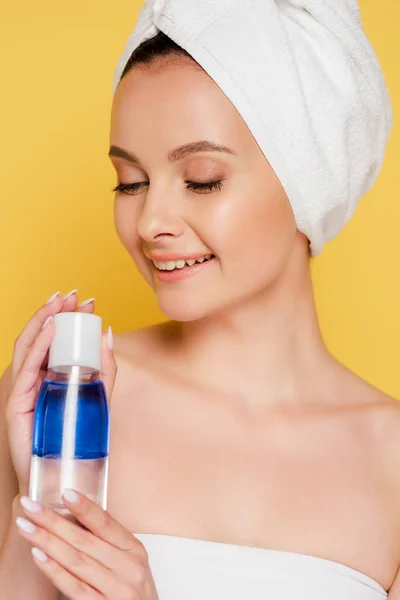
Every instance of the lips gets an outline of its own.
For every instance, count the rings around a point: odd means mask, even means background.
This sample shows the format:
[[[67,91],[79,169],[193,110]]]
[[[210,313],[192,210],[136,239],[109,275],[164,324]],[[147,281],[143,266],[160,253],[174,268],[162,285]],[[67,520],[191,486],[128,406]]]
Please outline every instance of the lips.
[[[186,262],[184,259],[165,261],[166,262],[160,261],[152,261],[157,269],[162,270],[166,270],[170,271],[176,269],[181,269],[187,266],[192,267],[196,262],[201,264],[211,259],[215,255],[210,254],[201,257],[196,260],[192,259],[186,259]]]
[[[211,268],[216,259],[213,254],[211,258],[201,263],[196,262],[191,266],[187,265],[182,268],[175,268],[171,270],[159,270],[152,262],[152,265],[156,278],[161,282],[171,283],[180,281],[188,278],[193,276],[198,273],[205,271]]]
[[[145,255],[149,260],[157,262],[163,262],[185,260],[183,261],[190,260],[199,260],[197,259],[213,254],[210,252],[205,251],[201,253],[190,253],[186,254],[170,253],[169,254],[165,253],[164,254],[160,253],[145,253]]]

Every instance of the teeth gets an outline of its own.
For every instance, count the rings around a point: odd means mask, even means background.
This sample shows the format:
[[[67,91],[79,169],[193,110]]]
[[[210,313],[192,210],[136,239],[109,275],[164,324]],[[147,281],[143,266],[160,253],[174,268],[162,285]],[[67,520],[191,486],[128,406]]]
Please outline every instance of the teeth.
[[[170,271],[176,269],[182,269],[185,265],[192,266],[195,262],[202,263],[206,260],[211,258],[212,254],[209,254],[196,260],[192,259],[185,260],[181,259],[176,261],[168,261],[164,262],[158,261],[153,261],[153,263],[157,269],[162,270],[168,270]]]

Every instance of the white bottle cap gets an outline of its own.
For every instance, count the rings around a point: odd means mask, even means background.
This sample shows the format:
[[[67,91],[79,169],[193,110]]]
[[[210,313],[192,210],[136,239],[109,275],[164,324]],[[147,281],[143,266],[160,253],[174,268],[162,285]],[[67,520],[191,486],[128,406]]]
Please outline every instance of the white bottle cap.
[[[86,367],[88,372],[97,371],[101,370],[102,319],[102,318],[91,313],[69,312],[54,314],[54,321],[56,330],[55,335],[50,345],[48,367],[60,372],[69,372],[68,367],[77,366]]]

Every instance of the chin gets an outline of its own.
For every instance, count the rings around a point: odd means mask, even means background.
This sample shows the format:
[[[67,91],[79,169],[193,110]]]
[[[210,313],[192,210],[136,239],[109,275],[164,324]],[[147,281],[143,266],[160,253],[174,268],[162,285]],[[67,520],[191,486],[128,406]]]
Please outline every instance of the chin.
[[[185,322],[194,321],[224,314],[241,306],[256,299],[260,302],[260,297],[267,292],[272,281],[260,281],[257,277],[257,281],[248,281],[242,276],[243,285],[240,289],[232,288],[229,293],[225,285],[221,288],[217,285],[208,284],[202,286],[196,290],[183,290],[173,286],[169,288],[159,289],[153,287],[157,300],[158,305],[162,313],[169,319],[176,321]]]
[[[193,295],[193,294],[163,292],[156,294],[158,305],[163,314],[168,318],[175,321],[185,322],[194,321],[212,316],[225,307],[218,303],[208,296],[200,294]]]
[[[179,302],[164,301],[158,298],[158,305],[163,314],[170,320],[184,322],[194,321],[205,317],[209,315],[205,309],[205,307],[203,307],[197,303],[194,304],[190,302],[186,304],[180,300]]]

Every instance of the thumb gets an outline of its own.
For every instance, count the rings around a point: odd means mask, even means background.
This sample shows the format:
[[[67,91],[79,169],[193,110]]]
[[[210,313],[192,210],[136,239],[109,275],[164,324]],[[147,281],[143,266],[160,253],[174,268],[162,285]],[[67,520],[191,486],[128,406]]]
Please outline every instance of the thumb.
[[[101,364],[101,380],[103,381],[109,403],[111,403],[111,398],[115,383],[118,368],[113,351],[113,336],[111,327],[110,325],[102,335]]]

